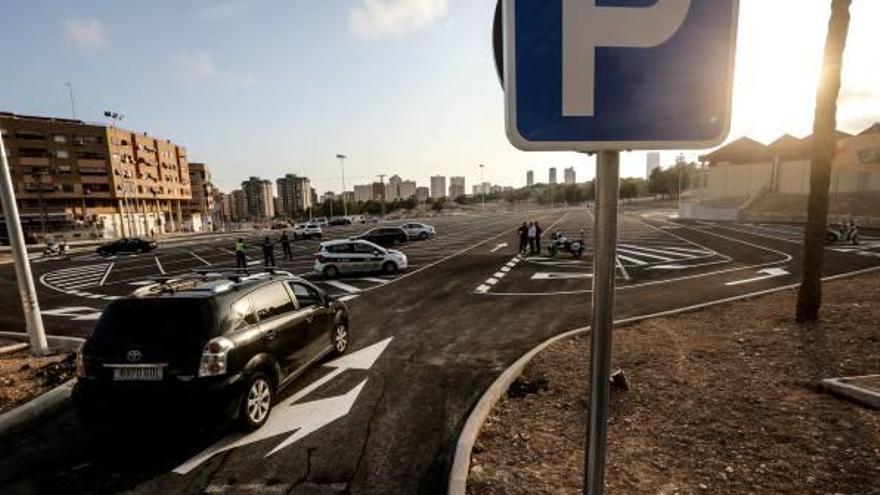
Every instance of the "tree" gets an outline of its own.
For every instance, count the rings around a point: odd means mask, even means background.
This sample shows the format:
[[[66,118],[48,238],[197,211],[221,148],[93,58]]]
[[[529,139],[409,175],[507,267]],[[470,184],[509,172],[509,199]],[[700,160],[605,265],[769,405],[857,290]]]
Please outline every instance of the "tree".
[[[837,146],[836,125],[837,99],[840,91],[842,62],[850,18],[849,9],[852,0],[832,0],[831,11],[823,57],[822,74],[817,91],[810,165],[810,188],[804,246],[803,274],[797,297],[796,318],[797,323],[814,322],[818,320],[822,297],[821,282],[823,263],[823,252],[829,206],[830,170]]]

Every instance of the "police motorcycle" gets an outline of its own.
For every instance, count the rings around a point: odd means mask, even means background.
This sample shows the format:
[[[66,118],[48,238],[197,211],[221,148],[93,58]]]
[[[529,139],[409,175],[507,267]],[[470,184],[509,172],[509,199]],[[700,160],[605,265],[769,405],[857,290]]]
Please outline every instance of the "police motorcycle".
[[[61,256],[69,254],[70,249],[68,245],[65,241],[57,242],[53,240],[49,240],[46,244],[43,251],[43,256],[48,257],[57,256]]]
[[[825,238],[827,244],[841,243],[850,243],[854,245],[859,245],[859,238],[858,227],[854,218],[850,218],[848,223],[842,221],[837,225],[830,225],[828,226]]]
[[[584,235],[584,231],[580,230],[581,238],[573,240],[567,238],[562,232],[558,231],[552,234],[550,244],[548,248],[549,254],[554,257],[560,252],[569,253],[574,257],[579,258],[583,255],[584,243],[583,239]]]

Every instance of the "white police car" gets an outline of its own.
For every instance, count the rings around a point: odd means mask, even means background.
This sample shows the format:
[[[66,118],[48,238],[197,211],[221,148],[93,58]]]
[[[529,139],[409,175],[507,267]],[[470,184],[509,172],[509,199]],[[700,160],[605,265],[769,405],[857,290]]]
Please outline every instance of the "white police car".
[[[388,274],[392,274],[407,267],[408,261],[405,254],[397,250],[387,249],[368,241],[362,240],[335,240],[321,243],[315,257],[314,271],[323,275],[328,278],[333,278],[341,274],[348,274],[370,272],[382,272]]]
[[[433,226],[418,222],[408,222],[400,226],[407,234],[410,239],[418,239],[425,240],[436,235],[436,231]]]

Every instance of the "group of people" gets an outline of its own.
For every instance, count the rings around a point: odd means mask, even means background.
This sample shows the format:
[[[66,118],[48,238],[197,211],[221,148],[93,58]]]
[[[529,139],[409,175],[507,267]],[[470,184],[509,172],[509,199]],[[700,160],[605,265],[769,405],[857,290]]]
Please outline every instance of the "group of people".
[[[276,265],[274,252],[276,244],[281,244],[283,253],[283,259],[289,261],[293,259],[293,255],[291,245],[291,239],[284,230],[277,241],[272,241],[269,236],[265,236],[264,240],[260,244],[263,254],[263,263],[265,267],[272,267]],[[235,250],[236,268],[246,268],[247,264],[246,247],[244,238],[239,237],[235,244]]]
[[[538,223],[539,222],[524,222],[517,230],[519,238],[519,252],[524,255],[526,254],[535,255],[540,254],[541,250],[541,238],[543,231]]]

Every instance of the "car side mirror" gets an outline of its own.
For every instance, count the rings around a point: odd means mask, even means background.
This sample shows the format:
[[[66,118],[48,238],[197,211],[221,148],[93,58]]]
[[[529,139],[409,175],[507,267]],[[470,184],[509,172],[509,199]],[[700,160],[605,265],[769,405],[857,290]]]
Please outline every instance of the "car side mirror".
[[[324,294],[324,305],[325,307],[329,307],[333,301],[333,297],[329,294]]]

